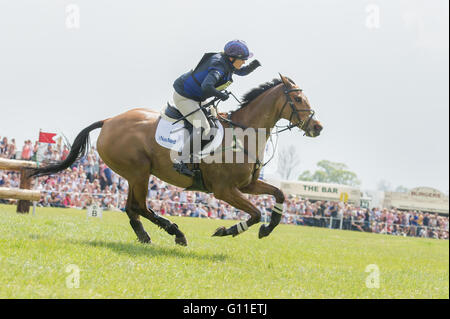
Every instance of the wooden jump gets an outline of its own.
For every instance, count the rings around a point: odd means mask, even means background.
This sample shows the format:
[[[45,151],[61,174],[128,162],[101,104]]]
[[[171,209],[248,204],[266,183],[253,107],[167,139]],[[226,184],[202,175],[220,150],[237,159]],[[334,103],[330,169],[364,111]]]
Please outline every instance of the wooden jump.
[[[37,168],[37,163],[35,162],[19,160],[12,160],[8,159],[0,158],[0,170],[19,171],[25,168]]]
[[[0,198],[15,199],[20,200],[35,201],[39,201],[41,196],[41,195],[40,191],[30,190],[19,189],[9,188],[0,187]]]
[[[37,168],[37,163],[29,161],[17,160],[12,160],[8,159],[0,158],[0,170],[16,171],[20,171],[20,189],[16,189],[0,188],[0,198],[14,199],[18,199],[17,210],[15,210],[19,213],[29,213],[30,205],[30,201],[36,201],[40,199],[40,193],[36,191],[31,191],[31,182],[29,178],[25,175],[25,169],[30,168]]]

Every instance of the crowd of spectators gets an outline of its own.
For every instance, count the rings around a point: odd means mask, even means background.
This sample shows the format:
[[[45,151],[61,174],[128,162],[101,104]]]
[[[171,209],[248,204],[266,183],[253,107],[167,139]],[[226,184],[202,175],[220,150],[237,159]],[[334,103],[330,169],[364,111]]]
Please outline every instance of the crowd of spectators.
[[[340,202],[313,201],[288,195],[284,204],[284,212],[281,223],[288,224],[321,227],[396,235],[448,239],[450,218],[429,213],[412,211],[402,211],[395,209],[364,208]],[[125,211],[128,188],[127,181],[116,174],[100,159],[96,150],[92,147],[86,156],[65,171],[49,177],[40,177],[36,180],[38,189],[44,194],[37,205],[55,207],[67,207],[84,209],[95,202],[104,209]],[[187,192],[180,188],[163,182],[153,176],[149,182],[148,204],[154,210],[164,215],[240,220],[249,218],[247,214],[222,201],[215,199],[212,195],[200,192]],[[19,154],[13,138],[10,144],[5,136],[0,142],[0,157],[28,160],[36,159],[39,143],[32,144],[31,140],[27,141]],[[273,196],[261,196],[247,195],[253,204],[259,208],[262,214],[262,221],[270,221],[271,207],[275,204]],[[47,144],[42,152],[42,161],[64,160],[69,152],[68,148],[59,144]],[[19,188],[20,178],[18,172],[0,171],[0,187]],[[0,203],[9,203],[14,201],[0,199]]]

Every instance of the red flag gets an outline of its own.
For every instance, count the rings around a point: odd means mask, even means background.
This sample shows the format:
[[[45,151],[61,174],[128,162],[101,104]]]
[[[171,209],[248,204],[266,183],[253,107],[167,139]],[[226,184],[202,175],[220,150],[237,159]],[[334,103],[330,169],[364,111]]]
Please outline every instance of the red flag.
[[[57,135],[56,133],[48,133],[40,132],[39,135],[39,142],[42,143],[48,143],[53,144],[56,142],[53,139],[53,137]]]

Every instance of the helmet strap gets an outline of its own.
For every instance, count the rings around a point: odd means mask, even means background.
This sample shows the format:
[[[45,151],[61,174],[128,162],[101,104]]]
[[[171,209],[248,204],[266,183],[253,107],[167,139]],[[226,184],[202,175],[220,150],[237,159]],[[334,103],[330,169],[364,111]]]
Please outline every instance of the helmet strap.
[[[234,69],[234,62],[238,59],[235,57],[231,57],[231,60],[230,61]]]

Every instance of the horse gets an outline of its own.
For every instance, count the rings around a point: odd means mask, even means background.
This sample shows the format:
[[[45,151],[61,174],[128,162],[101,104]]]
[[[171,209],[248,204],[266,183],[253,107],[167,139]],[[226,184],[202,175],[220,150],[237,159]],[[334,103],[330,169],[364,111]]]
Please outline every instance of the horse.
[[[155,132],[161,117],[159,112],[144,108],[135,108],[113,117],[94,123],[83,130],[77,135],[66,159],[30,170],[29,177],[50,175],[66,169],[85,155],[89,144],[89,132],[101,128],[97,143],[97,150],[103,162],[115,172],[127,180],[129,187],[125,210],[131,226],[141,243],[151,243],[151,239],[139,218],[144,217],[163,229],[170,235],[175,236],[175,243],[184,246],[188,245],[186,237],[176,224],[153,211],[147,204],[148,185],[151,174],[168,183],[186,189],[194,183],[193,177],[181,174],[173,169],[170,157],[170,150],[159,145],[155,139]],[[220,120],[224,128],[241,127],[258,129],[263,128],[266,132],[262,142],[264,147],[277,123],[281,118],[289,121],[288,129],[297,128],[303,131],[307,137],[318,137],[324,127],[316,118],[307,98],[299,87],[290,79],[280,74],[280,79],[276,78],[250,91],[246,94],[240,107],[229,113],[227,119],[220,113]],[[276,203],[272,209],[270,223],[261,225],[258,235],[259,239],[268,236],[281,221],[285,196],[280,189],[258,179],[262,165],[263,157],[253,161],[247,161],[243,163],[206,163],[202,161],[197,165],[201,171],[205,191],[213,194],[217,199],[225,201],[232,206],[249,214],[249,218],[228,228],[219,227],[212,236],[236,236],[261,221],[261,212],[244,194],[260,195],[265,194],[274,196]]]

